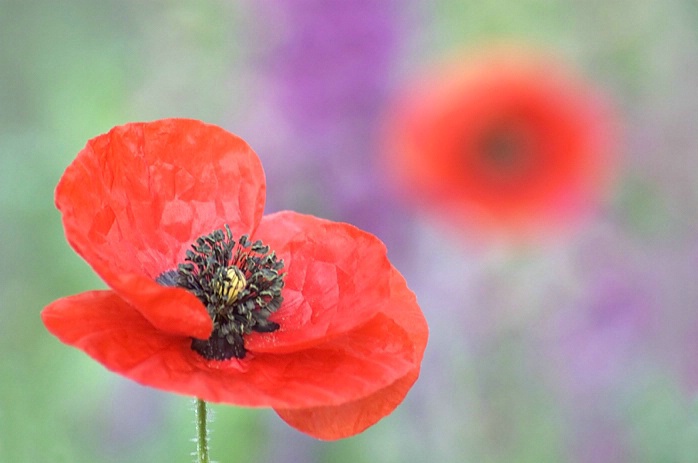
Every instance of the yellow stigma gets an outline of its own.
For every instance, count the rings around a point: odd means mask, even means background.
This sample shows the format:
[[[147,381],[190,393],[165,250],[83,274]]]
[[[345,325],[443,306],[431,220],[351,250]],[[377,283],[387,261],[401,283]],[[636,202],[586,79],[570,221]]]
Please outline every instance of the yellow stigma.
[[[226,269],[225,276],[221,281],[214,283],[215,287],[214,290],[223,297],[230,303],[235,302],[241,292],[247,284],[245,276],[239,268],[235,266],[231,266]]]

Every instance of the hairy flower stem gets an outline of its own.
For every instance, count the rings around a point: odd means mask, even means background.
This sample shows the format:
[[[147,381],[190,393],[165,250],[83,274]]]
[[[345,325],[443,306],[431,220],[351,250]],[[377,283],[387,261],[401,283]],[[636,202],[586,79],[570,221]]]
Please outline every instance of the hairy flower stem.
[[[197,446],[197,463],[210,463],[209,457],[208,446],[207,421],[207,406],[204,400],[196,398],[196,416],[197,440],[196,438]]]

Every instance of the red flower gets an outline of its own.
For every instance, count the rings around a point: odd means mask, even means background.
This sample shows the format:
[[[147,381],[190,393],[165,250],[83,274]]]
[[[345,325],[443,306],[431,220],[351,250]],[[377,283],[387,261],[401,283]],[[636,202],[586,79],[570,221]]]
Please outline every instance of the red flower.
[[[263,216],[266,183],[259,159],[244,141],[220,128],[192,120],[170,119],[120,126],[90,141],[62,176],[56,191],[56,204],[61,212],[68,241],[112,289],[92,291],[56,300],[41,312],[45,326],[63,342],[81,349],[109,369],[146,385],[211,401],[254,407],[272,406],[283,419],[301,431],[326,440],[355,435],[394,410],[417,378],[427,338],[427,325],[413,295],[400,274],[388,261],[384,245],[375,237],[352,226],[287,211]]]
[[[403,190],[432,209],[438,209],[459,224],[487,231],[501,230],[528,231],[541,225],[563,225],[580,217],[597,203],[609,170],[612,132],[611,120],[600,97],[568,74],[555,62],[530,54],[494,53],[476,60],[463,60],[447,66],[405,93],[389,120],[388,141],[389,164]]]

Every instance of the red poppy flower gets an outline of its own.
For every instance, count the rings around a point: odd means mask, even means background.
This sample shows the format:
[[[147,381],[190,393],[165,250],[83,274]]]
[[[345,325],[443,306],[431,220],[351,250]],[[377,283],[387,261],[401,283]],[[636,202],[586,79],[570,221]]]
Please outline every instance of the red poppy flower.
[[[41,312],[45,326],[63,342],[81,349],[109,369],[143,384],[209,401],[248,406],[272,406],[283,419],[301,431],[323,439],[335,439],[356,434],[394,410],[417,378],[427,338],[427,324],[405,280],[388,261],[384,245],[375,237],[352,226],[292,212],[281,212],[263,216],[266,183],[259,159],[244,141],[218,127],[192,120],[170,119],[120,126],[90,141],[63,174],[55,194],[69,243],[107,283],[110,290],[92,291],[56,300]]]
[[[611,163],[613,126],[605,104],[599,95],[573,77],[553,61],[532,54],[498,52],[475,59],[460,60],[441,69],[407,92],[397,105],[388,122],[388,144],[389,166],[404,191],[431,209],[438,209],[459,224],[484,231],[507,230],[519,232],[557,224],[564,225],[590,212],[598,202]]]

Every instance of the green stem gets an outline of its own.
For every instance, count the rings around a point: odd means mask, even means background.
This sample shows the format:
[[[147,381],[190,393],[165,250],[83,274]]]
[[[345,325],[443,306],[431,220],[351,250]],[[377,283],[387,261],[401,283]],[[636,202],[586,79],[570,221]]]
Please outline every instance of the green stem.
[[[197,435],[197,447],[198,463],[209,463],[208,441],[207,426],[207,406],[205,401],[197,398],[196,401]]]

